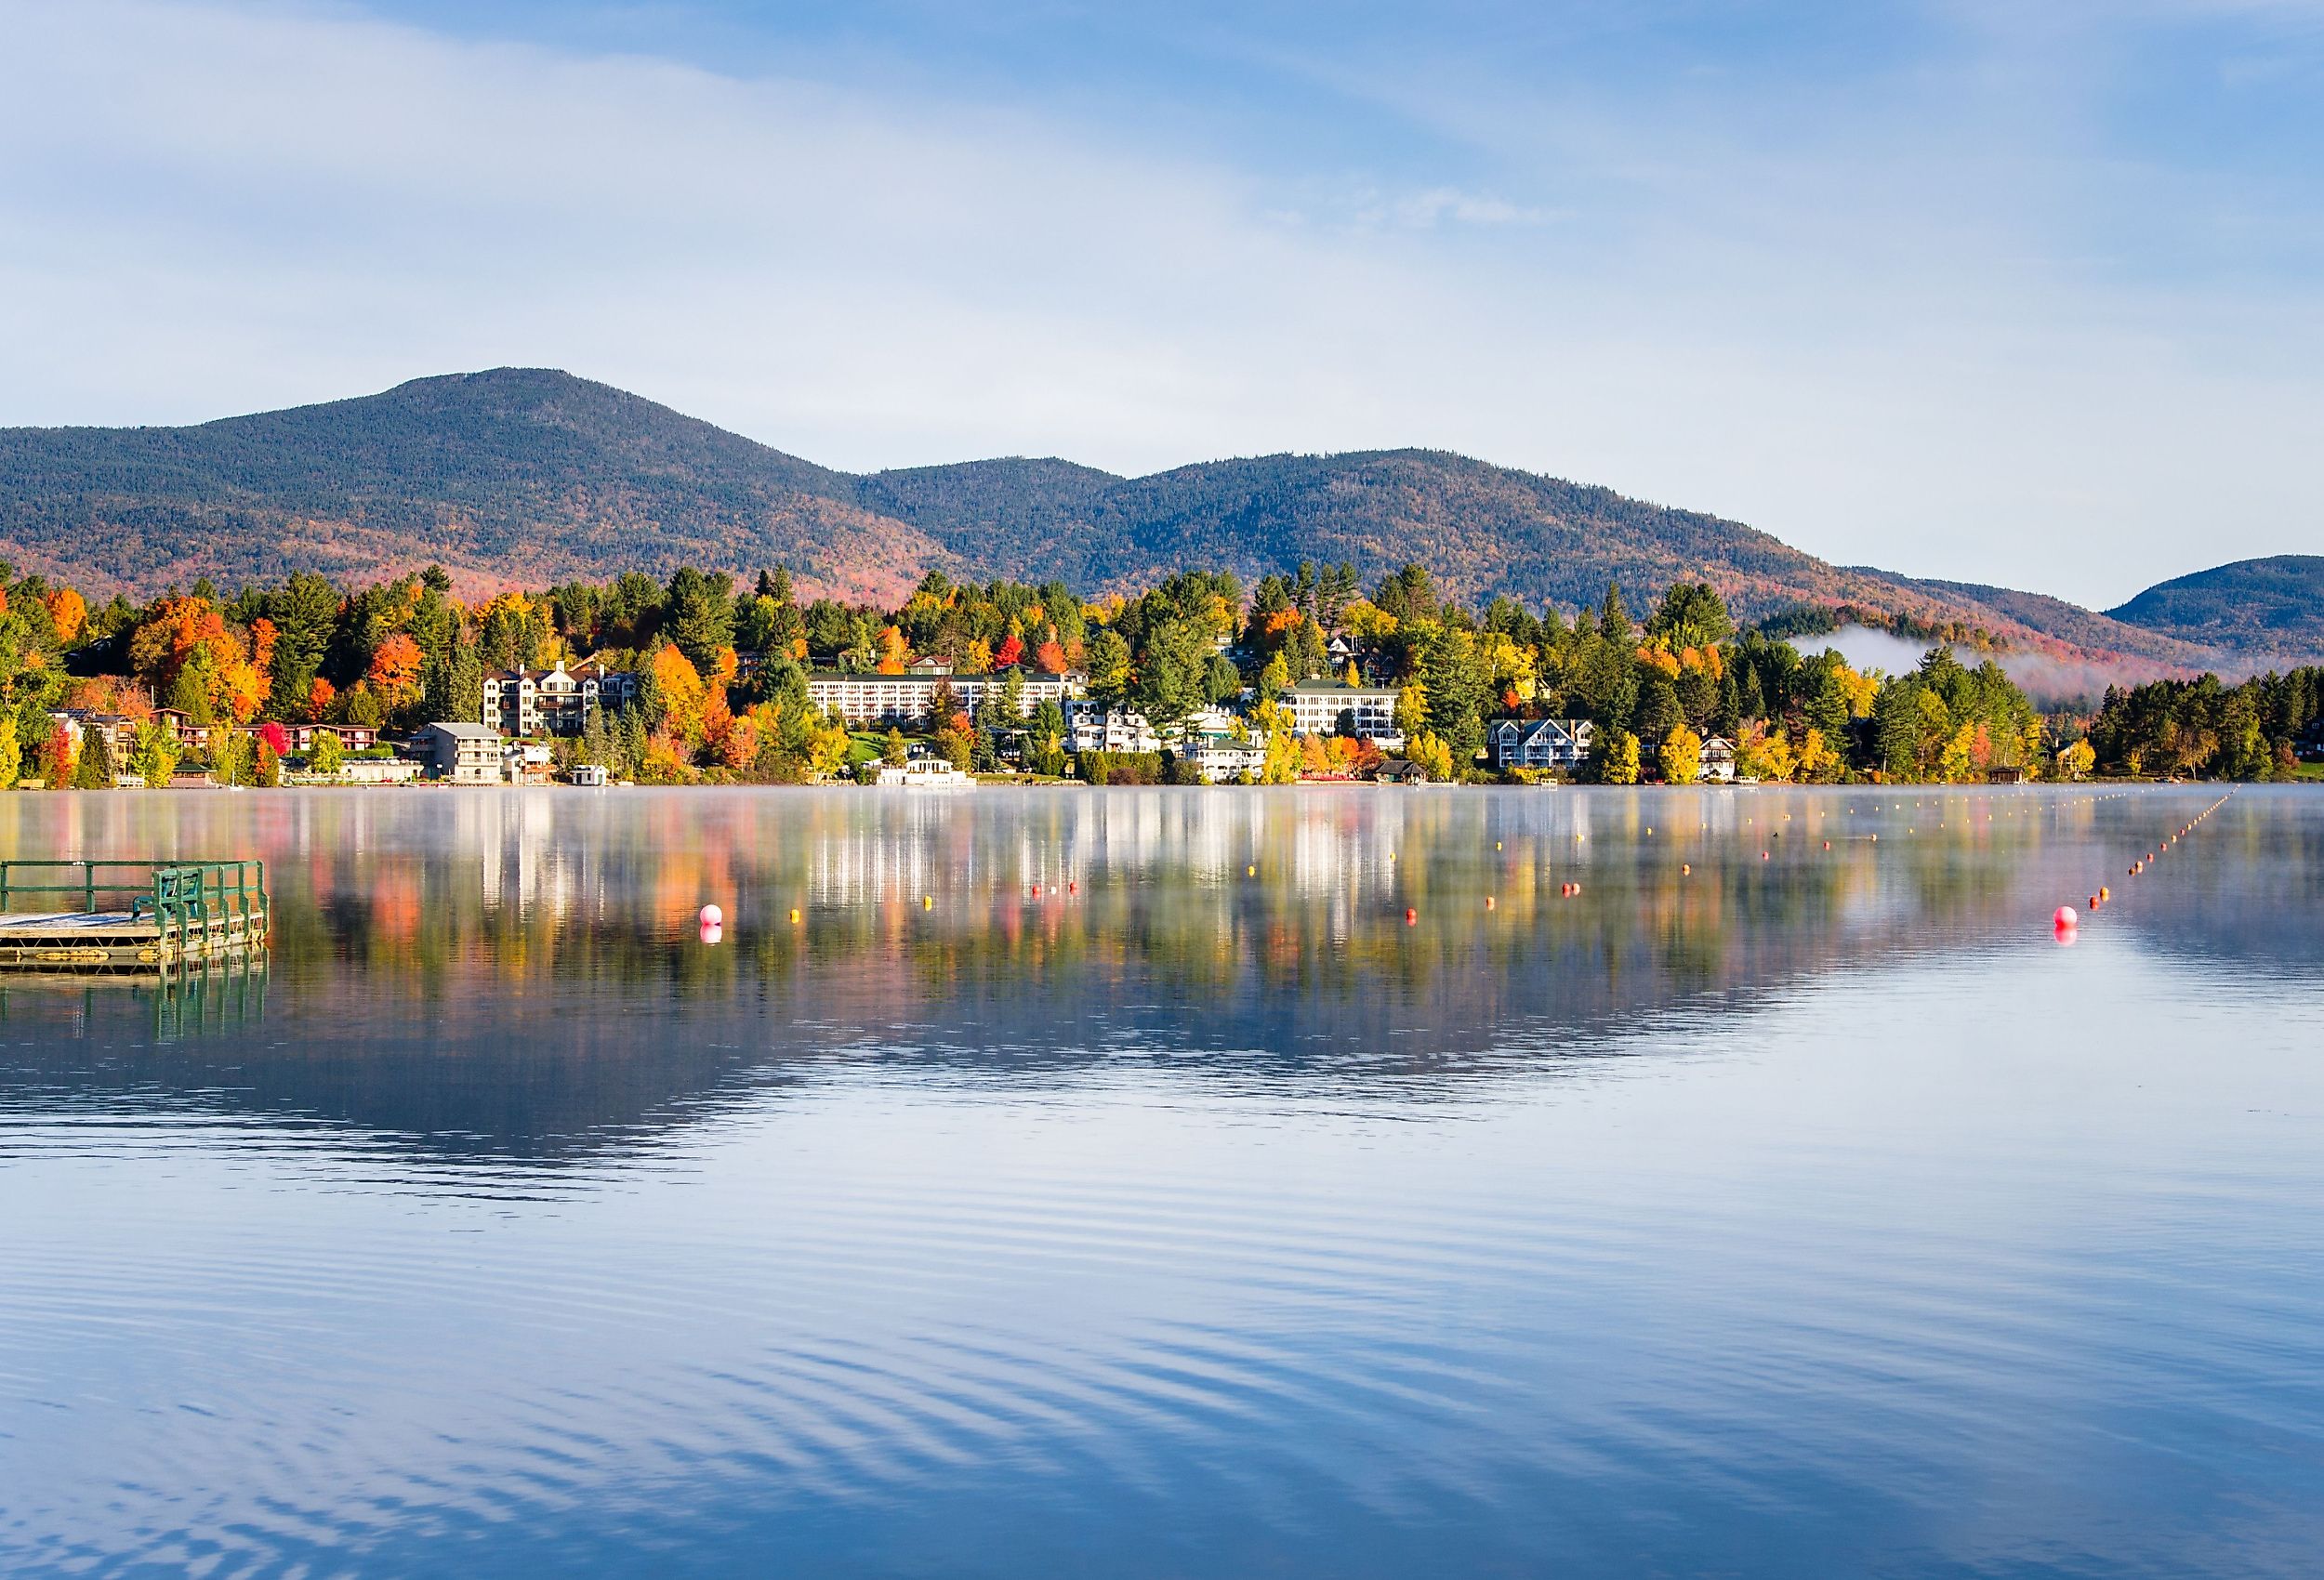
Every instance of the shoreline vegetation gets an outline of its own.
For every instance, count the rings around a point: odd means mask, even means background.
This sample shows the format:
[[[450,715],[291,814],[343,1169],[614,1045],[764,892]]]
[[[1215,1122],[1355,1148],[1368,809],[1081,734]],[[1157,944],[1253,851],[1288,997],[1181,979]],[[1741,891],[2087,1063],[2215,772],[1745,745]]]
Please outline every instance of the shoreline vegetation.
[[[1568,782],[1961,783],[2102,777],[2313,781],[2323,771],[2324,669],[2111,688],[2094,712],[2040,712],[1993,661],[1966,666],[1941,644],[1904,674],[1853,670],[1836,652],[1802,653],[1783,637],[1797,618],[1739,628],[1710,585],[1681,582],[1636,618],[1612,586],[1597,608],[1531,610],[1501,598],[1478,610],[1446,599],[1417,564],[1362,589],[1352,567],[1303,565],[1245,587],[1230,573],[1186,570],[1130,597],[1083,598],[1062,583],[957,585],[933,573],[898,608],[799,599],[782,569],[740,586],[729,574],[681,569],[665,584],[637,573],[461,603],[441,568],[349,589],[310,572],[224,595],[204,580],[138,607],[120,598],[92,609],[77,590],[0,566],[0,787],[380,782],[434,722],[488,723],[487,678],[588,665],[612,700],[564,715],[569,731],[508,741],[511,771],[650,784],[864,783],[929,758],[1020,783]],[[828,699],[878,676],[922,681],[910,717],[863,718]],[[1508,747],[1541,720],[1563,746],[1531,758]],[[1341,692],[1359,707],[1321,714]]]

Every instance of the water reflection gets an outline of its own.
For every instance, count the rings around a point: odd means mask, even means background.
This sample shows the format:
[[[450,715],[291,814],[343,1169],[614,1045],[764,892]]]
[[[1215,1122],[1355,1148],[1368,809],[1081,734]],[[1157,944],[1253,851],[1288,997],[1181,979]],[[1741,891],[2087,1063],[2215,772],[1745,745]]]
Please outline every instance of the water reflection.
[[[7,1082],[203,1098],[252,1112],[309,1113],[485,1158],[618,1149],[825,1060],[895,1061],[949,1079],[1018,1078],[1128,1058],[1163,1060],[1184,1076],[1383,1084],[1424,1076],[1427,1101],[1459,1101],[1463,1078],[1602,1050],[1642,1019],[1691,1004],[1738,1016],[1789,984],[1899,960],[2039,946],[2036,920],[2106,878],[2126,851],[2213,799],[2209,794],[2057,789],[1980,792],[986,792],[957,797],[784,792],[405,792],[7,797],[0,849],[7,855],[261,854],[274,887],[274,981],[201,981],[169,992],[11,987],[0,1002],[11,1043],[41,1048]],[[2136,885],[2091,930],[2131,929],[2164,947],[2294,971],[2317,965],[2324,935],[2283,921],[2324,910],[2324,835],[2291,792],[2237,797],[2169,868]],[[721,944],[704,946],[692,918],[709,901],[730,918]]]
[[[2194,793],[1108,793],[1033,795],[423,793],[0,797],[0,854],[261,853],[275,872],[277,940],[265,973],[187,992],[0,983],[0,1572],[17,1575],[926,1574],[2304,1574],[2324,1538],[2324,1152],[2323,802],[2247,791],[2134,882],[2112,875],[2209,798]],[[2121,898],[2060,949],[2048,912],[2109,877]],[[706,899],[731,917],[715,949],[691,925]]]

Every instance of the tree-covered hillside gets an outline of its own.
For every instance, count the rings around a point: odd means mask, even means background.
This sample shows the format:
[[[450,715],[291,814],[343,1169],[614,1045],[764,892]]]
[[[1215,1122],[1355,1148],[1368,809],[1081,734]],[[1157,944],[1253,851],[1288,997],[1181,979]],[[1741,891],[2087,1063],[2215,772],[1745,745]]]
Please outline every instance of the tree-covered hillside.
[[[2112,619],[2189,641],[2272,655],[2309,653],[2324,647],[2324,556],[2286,555],[2238,561],[2159,584],[2108,612]]]
[[[609,387],[552,371],[514,369],[413,381],[380,395],[173,428],[0,429],[0,552],[60,580],[142,593],[206,573],[220,582],[273,579],[300,569],[360,579],[441,562],[471,583],[510,584],[631,560],[661,570],[681,562],[755,563],[788,560],[824,584],[883,596],[910,586],[936,546],[854,504],[854,481]]]
[[[1927,636],[2107,663],[2131,653],[2157,673],[2199,668],[2212,656],[2164,635],[2028,595],[1832,566],[1744,524],[1436,451],[1226,459],[1129,480],[1056,459],[999,459],[855,476],[825,468],[612,388],[550,370],[505,369],[413,381],[379,395],[178,428],[0,429],[0,556],[52,579],[142,597],[206,575],[222,585],[274,581],[301,569],[359,583],[441,563],[469,594],[638,569],[661,576],[689,563],[746,573],[786,564],[804,587],[850,599],[895,603],[927,573],[1126,589],[1194,564],[1255,578],[1305,561],[1351,563],[1368,580],[1413,561],[1430,563],[1454,597],[1581,607],[1615,580],[1633,598],[1680,580],[1709,581],[1746,620],[1804,606]]]

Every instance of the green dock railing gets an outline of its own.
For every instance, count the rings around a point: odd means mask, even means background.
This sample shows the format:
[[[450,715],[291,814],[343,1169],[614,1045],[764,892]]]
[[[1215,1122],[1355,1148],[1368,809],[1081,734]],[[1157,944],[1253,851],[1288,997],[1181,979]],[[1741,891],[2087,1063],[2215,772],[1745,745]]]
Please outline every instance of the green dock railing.
[[[164,958],[203,958],[264,942],[271,922],[263,861],[255,860],[0,860],[0,926],[9,913],[117,917],[131,928],[154,927]]]

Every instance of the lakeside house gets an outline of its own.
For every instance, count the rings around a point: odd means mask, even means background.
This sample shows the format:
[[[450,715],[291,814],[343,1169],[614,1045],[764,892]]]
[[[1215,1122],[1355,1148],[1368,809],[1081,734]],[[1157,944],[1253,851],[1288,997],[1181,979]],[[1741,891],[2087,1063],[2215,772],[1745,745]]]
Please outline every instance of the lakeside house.
[[[1164,744],[1141,712],[1115,707],[1094,699],[1076,699],[1063,705],[1068,727],[1066,746],[1074,752],[1099,751],[1118,754],[1160,752]]]
[[[344,752],[350,755],[371,751],[379,744],[377,728],[366,725],[307,724],[284,725],[292,755],[305,755],[311,752],[317,741],[325,734],[337,736]]]
[[[1173,730],[1167,735],[1155,730],[1143,714],[1087,698],[1066,702],[1063,710],[1068,723],[1066,747],[1074,752],[1153,753],[1177,748],[1182,737],[1190,751],[1201,741],[1215,739],[1240,739],[1240,718],[1222,706],[1198,708],[1185,716],[1182,730]]]
[[[73,741],[76,755],[85,731],[95,730],[104,744],[116,766],[125,760],[125,755],[134,744],[138,723],[122,714],[99,712],[83,708],[66,708],[50,712],[50,718],[68,731]]]
[[[1208,783],[1233,783],[1246,776],[1255,780],[1265,770],[1267,754],[1263,746],[1233,734],[1204,734],[1191,744],[1188,754],[1199,776]]]
[[[1382,784],[1424,785],[1430,783],[1426,770],[1412,760],[1401,757],[1390,757],[1381,762],[1373,776],[1375,782]]]
[[[949,759],[929,755],[911,757],[902,765],[881,764],[874,783],[882,787],[957,789],[975,787],[976,779],[957,769]]]
[[[1386,747],[1402,746],[1405,738],[1393,722],[1398,691],[1394,687],[1364,685],[1351,686],[1340,681],[1314,680],[1299,682],[1282,691],[1277,701],[1290,712],[1294,731],[1303,735],[1343,735],[1370,740]]]
[[[1499,718],[1492,722],[1486,734],[1489,757],[1497,768],[1572,773],[1578,771],[1587,759],[1594,727],[1587,720]]]
[[[492,725],[464,721],[441,721],[429,724],[424,735],[429,759],[436,779],[457,783],[496,783],[504,781],[504,748],[500,731]]]
[[[1736,753],[1733,744],[1721,736],[1713,735],[1703,742],[1697,778],[1708,782],[1733,783],[1736,772]]]
[[[818,670],[808,673],[807,685],[811,700],[820,709],[836,709],[851,725],[906,725],[926,719],[933,709],[940,687],[948,687],[960,709],[971,712],[990,694],[999,691],[1013,673],[1022,684],[1022,706],[1028,712],[1045,700],[1063,704],[1080,695],[1085,678],[1076,673],[1052,674],[1028,669],[957,673],[947,662],[923,657],[900,673]]]

